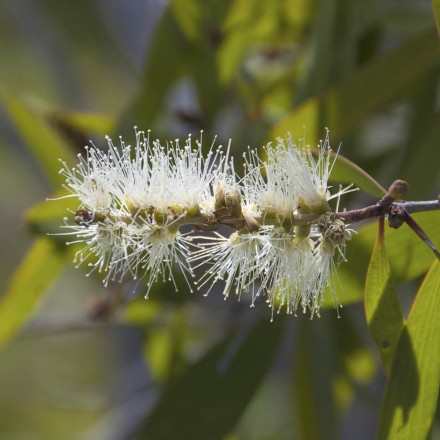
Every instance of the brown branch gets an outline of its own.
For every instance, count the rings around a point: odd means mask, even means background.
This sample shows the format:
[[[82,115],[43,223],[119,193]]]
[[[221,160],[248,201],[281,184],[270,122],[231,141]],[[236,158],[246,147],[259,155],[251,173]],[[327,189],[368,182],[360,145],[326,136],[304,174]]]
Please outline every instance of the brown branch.
[[[335,219],[341,219],[348,223],[355,223],[360,221],[385,215],[395,217],[400,215],[404,216],[405,211],[407,214],[435,210],[440,210],[440,200],[434,200],[432,201],[403,201],[393,202],[390,204],[383,204],[379,203],[364,208],[333,213],[332,216]],[[403,218],[403,222],[407,219]]]

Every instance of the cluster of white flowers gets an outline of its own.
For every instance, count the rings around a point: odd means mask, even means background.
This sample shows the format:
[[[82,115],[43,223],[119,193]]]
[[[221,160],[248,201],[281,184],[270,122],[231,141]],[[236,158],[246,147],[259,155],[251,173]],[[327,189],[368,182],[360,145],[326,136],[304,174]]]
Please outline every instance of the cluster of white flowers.
[[[105,273],[104,284],[128,275],[135,279],[147,278],[147,295],[153,283],[159,279],[172,281],[177,291],[173,270],[181,270],[190,286],[195,285],[207,294],[222,280],[225,298],[232,290],[239,295],[250,291],[252,307],[257,297],[265,296],[273,311],[285,306],[288,313],[296,313],[297,309],[310,310],[311,316],[318,315],[324,292],[330,281],[331,272],[344,257],[345,243],[351,233],[341,220],[333,220],[328,200],[343,194],[347,189],[330,195],[328,181],[333,162],[328,137],[319,144],[316,157],[302,140],[298,147],[289,136],[264,149],[267,160],[261,160],[254,149],[245,154],[245,176],[241,179],[236,175],[229,148],[224,152],[212,144],[207,155],[203,155],[201,138],[195,142],[190,135],[183,146],[177,140],[162,146],[159,141],[151,141],[149,132],[136,131],[136,146],[132,148],[122,142],[117,148],[108,137],[108,150],[104,152],[94,147],[87,148],[86,158],[80,155],[77,167],[72,169],[65,164],[60,172],[65,175],[68,194],[81,200],[73,225],[66,217],[63,228],[76,239],[70,243],[83,243],[74,260],[79,265],[86,261],[92,271]],[[201,266],[206,269],[200,279],[192,283],[193,271]],[[193,225],[196,233],[180,231],[183,225]],[[232,230],[229,236],[221,235]]]

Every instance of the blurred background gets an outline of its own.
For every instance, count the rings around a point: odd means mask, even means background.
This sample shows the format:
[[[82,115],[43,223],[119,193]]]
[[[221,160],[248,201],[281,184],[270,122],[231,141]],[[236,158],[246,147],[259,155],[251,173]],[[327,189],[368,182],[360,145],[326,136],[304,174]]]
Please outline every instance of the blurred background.
[[[117,0],[2,0],[0,7],[0,262],[0,292],[16,288],[24,299],[16,300],[17,310],[29,310],[31,318],[0,353],[0,439],[228,439],[374,439],[386,378],[365,321],[362,298],[366,270],[375,235],[375,225],[363,225],[347,250],[348,261],[340,270],[339,298],[344,306],[339,320],[330,299],[320,319],[277,315],[273,323],[264,300],[253,310],[246,298],[224,300],[219,292],[191,294],[183,282],[178,293],[168,284],[157,286],[145,302],[142,285],[114,284],[105,289],[98,275],[85,278],[86,269],[74,269],[72,251],[65,249],[63,237],[46,238],[46,232],[57,232],[67,207],[76,210],[75,202],[43,202],[61,191],[60,158],[75,164],[75,157],[89,141],[105,149],[104,135],[111,135],[116,144],[120,134],[127,144],[134,142],[134,126],[152,130],[153,137],[165,140],[203,133],[204,145],[231,143],[237,159],[249,147],[259,147],[290,131],[295,139],[305,134],[307,143],[315,146],[329,128],[333,148],[365,170],[385,188],[398,177],[410,183],[409,200],[435,199],[440,183],[440,127],[439,94],[440,47],[430,0],[132,0],[124,2]],[[403,230],[387,232],[388,248],[402,306],[406,314],[420,280],[433,260],[429,249]],[[381,193],[370,178],[341,165],[335,171],[336,182],[355,182],[362,190],[343,201],[346,208],[375,202]],[[440,233],[430,212],[419,217],[434,243],[440,245]],[[440,438],[439,415],[431,438]]]

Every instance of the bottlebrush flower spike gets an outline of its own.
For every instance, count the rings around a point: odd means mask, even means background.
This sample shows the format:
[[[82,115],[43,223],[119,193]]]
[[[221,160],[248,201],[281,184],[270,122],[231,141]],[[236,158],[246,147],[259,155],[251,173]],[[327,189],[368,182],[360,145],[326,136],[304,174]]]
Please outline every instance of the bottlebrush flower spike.
[[[105,273],[104,283],[114,279],[120,279],[128,273],[134,280],[147,277],[147,296],[152,284],[160,278],[174,281],[172,268],[174,264],[181,269],[188,281],[193,273],[188,263],[189,239],[178,231],[181,224],[195,222],[202,211],[213,209],[213,196],[211,186],[214,169],[225,161],[219,150],[210,149],[206,158],[203,157],[201,140],[194,143],[190,136],[183,147],[176,141],[163,146],[157,141],[151,142],[144,132],[136,131],[136,144],[134,148],[122,142],[117,148],[107,136],[108,149],[106,153],[94,147],[86,149],[86,158],[80,155],[78,167],[68,168],[66,163],[61,171],[66,177],[65,186],[73,196],[78,198],[80,203],[75,219],[76,224],[62,226],[70,230],[69,234],[77,236],[75,243],[84,242],[84,248],[78,252],[75,261],[78,265],[87,261],[92,268]]]
[[[206,264],[208,268],[195,285],[207,294],[214,290],[218,281],[224,282],[222,292],[227,298],[232,290],[241,298],[245,292],[251,291],[250,305],[254,305],[258,297],[265,296],[273,312],[285,307],[288,313],[296,314],[298,308],[318,316],[325,288],[330,285],[330,274],[344,257],[345,243],[351,233],[342,220],[333,220],[328,200],[353,190],[349,187],[332,195],[328,183],[333,163],[328,136],[320,143],[316,156],[302,141],[298,147],[289,136],[266,148],[267,159],[263,162],[252,149],[245,156],[246,174],[241,179],[236,175],[232,158],[212,145],[206,157],[202,153],[201,141],[193,141],[190,135],[182,147],[178,140],[162,146],[158,140],[151,141],[149,134],[136,130],[136,144],[133,148],[122,143],[119,148],[107,137],[108,151],[104,153],[94,147],[87,149],[86,158],[80,157],[78,166],[74,168],[64,167],[61,172],[66,176],[66,189],[81,202],[75,216],[75,224],[64,225],[84,247],[76,255],[77,265],[87,261],[92,271],[105,272],[104,282],[129,275],[134,279],[147,278],[147,296],[153,283],[160,279],[174,281],[173,267],[178,267],[190,285],[193,269]],[[235,231],[228,237],[216,232],[211,236],[193,235],[179,231],[183,225],[193,225],[197,231],[215,231],[223,224]]]

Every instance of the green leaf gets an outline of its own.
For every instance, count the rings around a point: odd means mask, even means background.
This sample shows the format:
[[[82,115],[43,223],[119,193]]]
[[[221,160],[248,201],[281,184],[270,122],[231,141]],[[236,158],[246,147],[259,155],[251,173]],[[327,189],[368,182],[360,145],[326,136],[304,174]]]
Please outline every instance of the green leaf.
[[[69,128],[82,133],[89,134],[89,133],[103,136],[111,134],[115,127],[115,121],[114,117],[102,114],[81,112],[65,111],[57,112],[51,116],[53,120],[64,127]]]
[[[301,319],[297,331],[297,350],[294,356],[293,383],[292,392],[295,413],[294,422],[298,427],[298,438],[305,440],[325,439],[329,440],[339,438],[338,432],[339,417],[346,414],[356,393],[356,383],[365,384],[372,380],[375,374],[375,363],[371,353],[366,347],[357,327],[348,315],[341,314],[341,318],[337,320],[335,311],[325,311],[320,319],[314,320]]]
[[[217,53],[218,69],[218,75],[223,84],[228,83],[236,76],[242,76],[243,70],[241,64],[244,57],[255,50],[262,49],[257,46],[274,48],[279,47],[286,48],[287,43],[294,46],[303,39],[303,29],[309,26],[311,17],[315,14],[315,4],[305,0],[273,0],[269,2],[259,2],[244,0],[234,0],[222,25],[222,41]],[[256,70],[265,69],[263,65]],[[246,70],[251,68],[247,65]]]
[[[73,160],[73,155],[63,140],[49,125],[41,116],[21,102],[15,95],[10,92],[2,89],[0,92],[5,108],[16,127],[25,144],[32,153],[43,171],[55,188],[59,187],[65,180],[63,176],[59,174],[60,166],[58,159],[62,159],[66,161]]]
[[[419,290],[398,345],[384,399],[378,438],[386,440],[400,439],[417,440],[427,439],[434,416],[438,397],[440,376],[440,321],[438,315],[440,308],[440,263],[436,260]]]
[[[338,155],[329,180],[347,184],[352,183],[363,191],[373,195],[379,198],[383,197],[386,193],[386,191],[376,180],[360,167],[341,155]]]
[[[77,197],[66,197],[66,190],[63,189],[54,194],[54,199],[42,201],[33,206],[26,211],[25,216],[28,224],[34,232],[41,233],[59,233],[60,231],[59,227],[62,223],[64,217],[71,217],[73,223],[73,216],[72,211],[75,212],[78,208],[80,203]]]
[[[325,126],[330,127],[332,138],[340,139],[346,134],[350,133],[356,128],[370,115],[402,94],[407,92],[415,82],[422,81],[423,76],[435,65],[439,65],[440,55],[440,47],[437,34],[431,31],[414,38],[387,55],[379,57],[360,69],[336,86],[328,91],[321,97],[313,97],[306,100],[277,124],[273,128],[269,135],[270,140],[283,135],[290,131],[296,137],[301,136],[304,125],[307,131],[307,142],[311,145],[316,145]],[[352,183],[376,196],[380,195],[375,188],[365,184],[365,175],[355,175]]]
[[[348,78],[337,86],[330,90],[321,98],[314,97],[307,100],[299,106],[271,130],[271,138],[284,134],[290,130],[301,130],[306,126],[310,145],[318,143],[320,132],[324,126],[328,126],[333,134],[340,138],[343,133],[348,133],[358,126],[369,115],[397,97],[435,65],[439,63],[440,48],[437,33],[430,31],[417,36],[387,55],[376,58],[363,68],[358,70]]]
[[[222,83],[228,83],[239,70],[239,64],[244,53],[250,46],[270,40],[273,40],[275,35],[278,31],[279,16],[281,4],[279,1],[271,2],[251,2],[244,0],[239,0],[234,2],[229,12],[224,24],[223,29],[225,36],[217,54],[219,77]]]
[[[65,258],[61,250],[54,241],[46,237],[40,237],[35,240],[33,245],[11,278],[10,284],[6,292],[0,299],[0,347],[2,347],[11,340],[36,310],[49,287],[59,274],[65,263]]]
[[[373,251],[368,269],[365,287],[365,309],[367,321],[374,339],[379,349],[385,371],[389,373],[397,346],[404,324],[404,320],[396,290],[394,285],[383,239],[383,235],[379,234]]]
[[[432,3],[434,15],[437,27],[438,32],[440,33],[440,0],[432,0]]]
[[[278,319],[271,323],[266,318],[245,335],[239,331],[232,337],[227,337],[211,349],[205,356],[169,385],[154,408],[140,434],[140,438],[152,438],[159,440],[180,438],[185,439],[223,439],[237,422],[260,384],[272,366],[283,329],[283,319]]]
[[[330,440],[339,438],[338,433],[338,417],[349,406],[354,394],[354,381],[364,382],[374,371],[374,365],[371,360],[371,355],[366,352],[358,335],[355,327],[351,324],[349,316],[343,316],[337,320],[335,311],[328,311],[323,313],[320,319],[314,320],[301,319],[297,333],[298,350],[295,355],[293,374],[293,394],[295,415],[294,419],[298,425],[299,438],[305,440],[325,439]]]
[[[347,244],[346,253],[347,262],[344,262],[339,266],[334,284],[338,298],[343,305],[348,305],[362,300],[364,295],[364,282],[376,238],[377,223],[374,221],[359,230]],[[424,274],[432,264],[433,258],[432,252],[406,224],[397,230],[386,227],[385,242],[389,261],[395,281],[405,281],[412,280]],[[412,214],[433,242],[437,247],[440,243],[440,229],[438,225],[438,211]],[[334,307],[331,296],[328,292],[322,307]]]
[[[171,0],[171,4],[170,6],[176,20],[180,26],[180,27],[188,39],[197,39],[199,32],[201,15],[200,4],[197,0]]]
[[[411,102],[411,117],[407,124],[407,135],[405,144],[401,148],[403,154],[395,154],[396,163],[401,163],[396,175],[410,183],[410,188],[408,196],[415,200],[422,200],[436,191],[440,182],[440,170],[438,164],[438,140],[440,136],[440,115],[437,108],[436,92],[440,75],[440,69],[435,68],[423,82],[415,87],[416,93]]]
[[[200,2],[185,0],[184,4],[176,0],[164,12],[158,24],[148,52],[148,56],[141,81],[141,86],[128,112],[124,113],[118,133],[132,131],[133,125],[148,126],[156,123],[155,133],[168,133],[175,128],[173,122],[182,122],[193,125],[199,129],[203,126],[210,126],[214,113],[218,112],[222,102],[225,98],[224,91],[220,86],[217,79],[216,52],[220,37],[219,31],[221,23],[231,0]],[[190,80],[196,91],[200,110],[194,108],[188,110],[174,104],[170,107],[165,105],[165,100],[172,91],[172,86],[183,77]],[[198,23],[198,29],[190,29]],[[171,110],[172,114],[166,113]]]
[[[193,115],[197,119],[193,122],[196,126],[212,126],[214,117],[218,112],[226,98],[224,88],[220,85],[219,78],[219,71],[216,57],[220,40],[219,31],[221,24],[230,4],[230,0],[223,0],[225,1],[201,2],[202,19],[200,30],[200,35],[197,44],[193,43],[187,58],[188,72],[192,79],[195,86],[200,107],[200,111]]]
[[[161,110],[164,101],[169,88],[177,79],[187,71],[188,56],[190,45],[176,20],[171,8],[166,8],[156,28],[148,53],[148,57],[141,81],[141,86],[131,106],[130,110],[124,113],[118,132],[132,132],[134,125],[145,126],[150,126]]]

